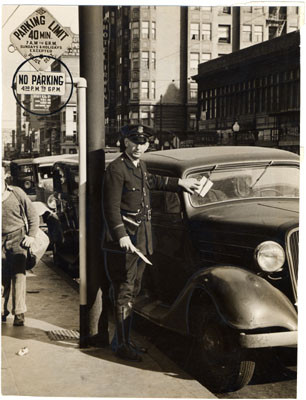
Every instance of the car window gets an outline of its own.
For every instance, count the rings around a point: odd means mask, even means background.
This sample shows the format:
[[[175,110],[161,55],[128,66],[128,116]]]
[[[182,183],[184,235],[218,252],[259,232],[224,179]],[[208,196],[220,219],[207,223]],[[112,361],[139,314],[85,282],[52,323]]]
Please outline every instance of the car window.
[[[40,166],[38,169],[39,179],[52,179],[52,166]]]
[[[196,207],[198,206],[232,200],[237,200],[249,198],[254,198],[271,197],[276,198],[299,197],[299,170],[296,166],[272,165],[267,165],[260,166],[240,167],[223,168],[217,169],[211,173],[205,170],[191,174],[187,177],[192,177],[199,180],[204,176],[209,179],[212,183],[210,190],[202,197],[196,193],[189,196],[192,205]]]

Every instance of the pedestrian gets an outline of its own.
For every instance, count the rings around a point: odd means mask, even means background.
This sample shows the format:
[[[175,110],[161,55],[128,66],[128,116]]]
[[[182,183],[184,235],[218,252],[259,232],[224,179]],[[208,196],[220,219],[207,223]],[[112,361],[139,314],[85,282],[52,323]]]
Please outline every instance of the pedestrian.
[[[6,171],[5,165],[2,165],[2,297],[4,298],[2,316],[2,322],[5,322],[9,314],[8,303],[11,290],[12,290],[12,309],[11,311],[14,316],[14,326],[23,326],[25,319],[24,314],[27,310],[26,305],[26,265],[28,248],[32,245],[39,226],[39,217],[31,201],[21,188],[7,185],[6,180],[8,175]],[[28,232],[26,232],[26,227],[24,219],[24,213],[28,222]]]
[[[116,246],[112,246],[109,241],[104,244],[106,259],[106,268],[112,285],[116,328],[116,355],[125,360],[142,361],[139,353],[141,349],[134,346],[129,337],[133,303],[135,298],[140,292],[142,277],[146,263],[134,252],[137,248],[144,255],[151,255],[153,251],[152,244],[151,222],[150,189],[171,191],[176,192],[184,190],[192,194],[199,186],[199,182],[192,178],[182,179],[166,177],[150,174],[147,170],[145,162],[140,159],[149,146],[149,137],[152,136],[150,128],[140,125],[129,125],[122,129],[122,142],[124,146],[124,152],[107,167],[104,183],[104,215],[112,241],[119,244],[116,251]]]

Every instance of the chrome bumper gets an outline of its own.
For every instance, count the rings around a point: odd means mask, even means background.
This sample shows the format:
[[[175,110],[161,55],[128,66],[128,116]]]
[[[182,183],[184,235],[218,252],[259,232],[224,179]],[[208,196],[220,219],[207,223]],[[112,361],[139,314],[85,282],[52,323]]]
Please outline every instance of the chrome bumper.
[[[298,331],[290,331],[286,332],[265,333],[261,334],[250,334],[240,333],[240,343],[241,347],[246,348],[260,348],[267,347],[290,346],[296,346],[298,339]]]

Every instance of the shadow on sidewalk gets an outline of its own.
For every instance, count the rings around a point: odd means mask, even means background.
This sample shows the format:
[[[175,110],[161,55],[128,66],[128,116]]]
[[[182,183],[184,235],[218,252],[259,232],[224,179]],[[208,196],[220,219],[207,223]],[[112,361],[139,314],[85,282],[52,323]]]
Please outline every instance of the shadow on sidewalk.
[[[49,333],[53,331],[60,331],[64,329],[40,320],[28,317],[23,327],[17,327],[13,326],[13,317],[9,316],[6,323],[2,323],[2,338],[8,337],[20,340],[25,344],[20,347],[29,347],[29,352],[31,353],[30,345],[27,345],[27,341],[32,340],[38,341],[42,346],[47,345],[51,345],[69,348],[69,352],[72,349],[84,356],[85,355],[111,363],[118,364],[118,368],[125,366],[149,371],[160,372],[166,375],[180,379],[191,380],[192,378],[183,371],[180,370],[175,364],[168,360],[153,346],[150,346],[149,353],[142,355],[143,362],[131,362],[122,360],[116,357],[109,346],[104,348],[91,347],[80,349],[78,339],[58,340],[50,340]],[[2,350],[6,352],[4,342],[2,339]]]

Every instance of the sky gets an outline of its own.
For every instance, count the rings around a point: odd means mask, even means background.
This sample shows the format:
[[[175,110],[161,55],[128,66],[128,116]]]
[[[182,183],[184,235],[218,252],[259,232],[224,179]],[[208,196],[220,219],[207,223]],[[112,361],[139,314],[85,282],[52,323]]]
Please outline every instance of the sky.
[[[10,53],[8,49],[10,44],[10,35],[14,29],[18,27],[22,22],[36,10],[39,8],[39,5],[3,5],[2,8],[2,129],[15,129],[16,100],[11,89],[11,84],[13,76],[17,68],[25,59],[17,50],[12,53]],[[68,27],[75,33],[78,33],[78,6],[48,6],[46,8],[63,26]]]

